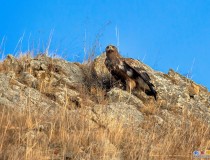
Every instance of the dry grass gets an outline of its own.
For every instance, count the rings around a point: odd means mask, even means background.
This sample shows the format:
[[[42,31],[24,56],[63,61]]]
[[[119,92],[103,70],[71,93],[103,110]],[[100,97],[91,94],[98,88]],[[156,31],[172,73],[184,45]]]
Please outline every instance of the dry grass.
[[[21,113],[1,106],[0,133],[0,159],[9,159],[13,160],[22,159],[64,159],[65,157],[69,157],[69,159],[102,159],[106,160],[114,158],[122,158],[131,160],[140,159],[191,159],[193,150],[204,150],[210,148],[209,133],[209,128],[202,122],[192,117],[184,117],[182,120],[181,126],[177,127],[166,122],[163,126],[157,126],[152,119],[148,119],[147,123],[143,124],[144,131],[137,133],[133,132],[133,128],[124,128],[119,124],[112,129],[100,128],[93,124],[87,116],[85,109],[80,109],[74,114],[67,109],[60,110],[50,119],[42,119],[38,116],[35,116],[26,110]],[[184,123],[187,121],[191,122],[188,124]]]
[[[119,123],[113,122],[115,127],[111,129],[100,127],[93,122],[88,115],[86,108],[78,108],[74,110],[68,110],[65,106],[55,111],[51,117],[42,118],[44,117],[30,111],[30,104],[22,112],[2,106],[0,106],[0,159],[7,159],[12,160],[23,159],[27,160],[70,159],[100,160],[121,159],[133,160],[150,159],[192,159],[192,152],[195,150],[202,150],[209,149],[210,145],[210,131],[208,125],[193,116],[183,112],[179,127],[166,121],[163,124],[159,125],[153,119],[151,115],[158,114],[158,110],[152,106],[142,111],[146,113],[147,118],[140,128],[140,132],[134,132],[134,128],[125,128]],[[84,84],[84,88],[78,88],[84,97],[87,96],[91,99],[100,104],[106,104],[107,102],[105,95],[106,91],[100,82],[96,82],[91,70],[87,70],[87,84]],[[27,56],[19,58],[19,62],[24,62],[23,69],[28,72],[32,72],[25,62],[31,60]],[[45,85],[41,85],[43,86],[38,88],[41,92],[48,90]],[[2,63],[0,65],[0,71],[3,72],[7,71]]]

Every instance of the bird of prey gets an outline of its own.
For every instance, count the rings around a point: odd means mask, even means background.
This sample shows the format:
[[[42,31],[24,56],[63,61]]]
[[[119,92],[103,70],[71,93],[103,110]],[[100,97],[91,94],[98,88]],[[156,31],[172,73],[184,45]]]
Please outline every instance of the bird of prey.
[[[122,83],[126,88],[126,90],[131,92],[133,89],[137,88],[142,90],[148,95],[154,96],[155,100],[157,100],[157,93],[154,88],[154,85],[150,82],[151,80],[149,76],[146,71],[142,68],[138,68],[138,70],[134,67],[132,65],[129,61],[129,59],[126,59],[121,56],[118,51],[116,47],[112,45],[110,45],[106,47],[106,55],[105,64],[107,68],[111,74],[114,78]]]

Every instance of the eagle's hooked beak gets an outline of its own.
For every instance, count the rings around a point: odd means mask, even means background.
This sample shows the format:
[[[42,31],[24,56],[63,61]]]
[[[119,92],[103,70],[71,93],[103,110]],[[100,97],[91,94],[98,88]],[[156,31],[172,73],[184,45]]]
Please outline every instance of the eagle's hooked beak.
[[[106,47],[106,52],[109,53],[113,51],[114,51],[114,46],[110,45]]]

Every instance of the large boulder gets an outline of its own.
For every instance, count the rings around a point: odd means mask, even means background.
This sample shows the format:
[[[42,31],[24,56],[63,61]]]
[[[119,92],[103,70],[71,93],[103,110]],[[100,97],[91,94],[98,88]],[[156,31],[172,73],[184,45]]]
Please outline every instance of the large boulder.
[[[136,129],[138,129],[140,125],[144,119],[143,114],[140,112],[138,110],[135,106],[123,103],[124,102],[119,102],[117,103],[111,103],[108,105],[95,105],[92,109],[92,119],[100,126],[105,128],[109,128],[110,130],[114,129],[120,125],[125,128],[126,127],[132,127]]]

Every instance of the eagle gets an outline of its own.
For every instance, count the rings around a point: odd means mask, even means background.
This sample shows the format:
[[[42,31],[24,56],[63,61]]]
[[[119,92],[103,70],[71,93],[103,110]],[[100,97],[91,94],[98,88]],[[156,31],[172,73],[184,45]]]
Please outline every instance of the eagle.
[[[122,57],[119,53],[116,47],[112,45],[108,45],[106,48],[106,55],[105,64],[107,68],[111,74],[116,80],[121,82],[125,87],[126,90],[131,92],[133,89],[138,88],[144,91],[147,95],[152,96],[154,96],[155,100],[157,100],[157,93],[155,89],[154,90],[154,86],[151,82],[150,83],[151,79],[147,73],[143,68],[138,68],[138,69],[134,67],[129,63],[128,58],[127,59]]]

